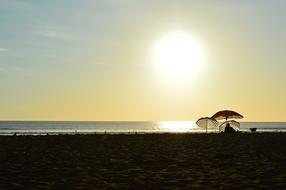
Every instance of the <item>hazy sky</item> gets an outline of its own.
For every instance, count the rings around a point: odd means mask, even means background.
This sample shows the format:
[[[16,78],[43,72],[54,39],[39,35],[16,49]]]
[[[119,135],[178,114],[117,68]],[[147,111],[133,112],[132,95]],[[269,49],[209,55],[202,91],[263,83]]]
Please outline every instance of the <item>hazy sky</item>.
[[[220,109],[234,109],[245,116],[244,121],[286,121],[286,23],[286,0],[207,0],[141,0],[51,0],[47,1],[31,0],[0,0],[0,119],[65,120],[195,120],[202,116],[210,116]],[[165,34],[177,30],[185,31],[201,42],[206,60],[200,72],[186,81],[173,82],[157,75],[151,62],[151,51],[155,41]]]

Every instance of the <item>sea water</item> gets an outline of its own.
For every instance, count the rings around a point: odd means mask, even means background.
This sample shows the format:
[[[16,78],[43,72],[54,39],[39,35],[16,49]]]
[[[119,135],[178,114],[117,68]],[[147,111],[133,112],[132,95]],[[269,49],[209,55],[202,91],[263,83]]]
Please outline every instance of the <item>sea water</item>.
[[[189,121],[166,121],[154,122],[144,121],[140,122],[122,121],[0,121],[0,135],[11,135],[15,134],[30,135],[44,135],[48,134],[52,135],[61,134],[83,134],[106,133],[187,133],[201,133],[206,132],[206,128],[201,128],[196,125],[195,122]],[[286,122],[242,122],[240,126],[240,131],[249,132],[251,128],[257,128],[257,132],[286,132]],[[208,129],[208,132],[220,132],[215,128],[211,129]]]

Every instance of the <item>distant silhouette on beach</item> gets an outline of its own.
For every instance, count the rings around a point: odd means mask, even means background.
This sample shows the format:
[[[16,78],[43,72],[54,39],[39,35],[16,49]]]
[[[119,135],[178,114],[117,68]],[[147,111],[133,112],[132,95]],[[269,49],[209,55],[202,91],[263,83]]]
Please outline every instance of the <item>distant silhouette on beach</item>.
[[[226,133],[235,133],[235,132],[234,128],[231,127],[229,123],[227,123],[225,128],[224,131]]]
[[[230,110],[223,110],[217,112],[211,117],[202,117],[197,120],[196,123],[199,127],[207,129],[206,130],[206,134],[208,131],[208,129],[209,127],[214,128],[218,128],[218,130],[227,133],[233,133],[237,131],[235,129],[239,130],[240,126],[240,123],[234,120],[228,120],[231,119],[240,119],[244,118],[242,115],[234,111]],[[223,131],[221,129],[225,124],[226,126]],[[224,120],[224,122],[219,123],[218,120]]]

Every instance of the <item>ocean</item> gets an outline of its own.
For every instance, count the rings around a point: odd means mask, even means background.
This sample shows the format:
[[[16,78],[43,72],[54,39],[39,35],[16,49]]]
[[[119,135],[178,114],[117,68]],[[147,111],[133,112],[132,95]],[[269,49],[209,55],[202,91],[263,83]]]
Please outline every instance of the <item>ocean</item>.
[[[69,134],[83,134],[106,133],[202,133],[206,132],[206,128],[201,128],[196,125],[195,122],[189,121],[170,121],[152,122],[148,122],[108,121],[0,121],[0,135],[11,135],[15,134],[22,135],[43,135],[50,134],[48,135]],[[239,130],[243,132],[250,132],[250,128],[257,128],[257,132],[286,132],[286,122],[241,122],[240,128]],[[217,128],[212,128],[207,130],[210,132],[219,132]]]

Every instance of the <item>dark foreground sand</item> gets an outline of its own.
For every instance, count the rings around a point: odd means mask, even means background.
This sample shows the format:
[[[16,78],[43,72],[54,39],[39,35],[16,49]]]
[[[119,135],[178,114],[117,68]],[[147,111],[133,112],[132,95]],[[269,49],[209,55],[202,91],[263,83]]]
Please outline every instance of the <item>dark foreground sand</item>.
[[[86,135],[64,136],[34,136],[0,137],[0,189],[176,189],[286,189],[286,133],[268,133],[260,134],[161,134],[139,135]]]

